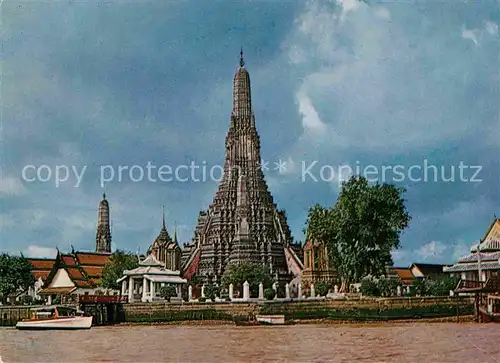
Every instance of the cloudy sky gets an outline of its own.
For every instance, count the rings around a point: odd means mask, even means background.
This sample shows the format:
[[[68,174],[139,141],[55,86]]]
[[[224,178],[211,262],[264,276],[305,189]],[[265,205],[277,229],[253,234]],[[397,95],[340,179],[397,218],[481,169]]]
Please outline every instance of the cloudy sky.
[[[294,238],[300,242],[308,208],[314,204],[333,205],[348,166],[371,178],[407,187],[406,202],[413,221],[402,237],[402,249],[393,254],[396,265],[424,262],[449,263],[467,252],[471,244],[483,236],[495,213],[500,216],[499,163],[500,108],[499,45],[500,4],[498,0],[438,1],[245,1],[139,1],[31,2],[6,0],[1,4],[3,48],[2,61],[1,238],[0,251],[37,256],[53,256],[56,248],[94,250],[97,207],[103,193],[101,167],[108,182],[104,185],[111,208],[113,248],[145,251],[161,230],[161,205],[165,205],[167,226],[172,234],[176,225],[180,242],[190,241],[199,211],[207,208],[216,190],[231,106],[232,80],[243,45],[246,67],[251,74],[253,107],[262,144],[262,158],[268,161],[267,182],[280,208],[286,209]],[[164,164],[174,169],[192,162],[199,167],[194,173],[178,168],[180,180],[158,179],[158,168]],[[60,179],[68,179],[57,184],[54,177],[58,165]],[[273,169],[281,159],[285,168]],[[139,181],[141,168],[146,174]]]

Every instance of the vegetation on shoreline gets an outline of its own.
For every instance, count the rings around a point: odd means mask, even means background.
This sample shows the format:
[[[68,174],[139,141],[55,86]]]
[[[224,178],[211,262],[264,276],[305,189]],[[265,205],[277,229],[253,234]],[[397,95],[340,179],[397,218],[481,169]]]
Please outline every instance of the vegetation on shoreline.
[[[123,276],[123,272],[126,270],[131,270],[136,268],[139,266],[138,259],[136,255],[119,250],[117,250],[111,254],[109,260],[106,264],[103,269],[101,281],[100,286],[106,289],[121,290],[121,284],[117,283],[116,281]]]
[[[32,266],[28,260],[21,254],[21,256],[12,256],[5,253],[0,254],[0,301],[5,304],[9,295],[21,291],[25,291],[34,284],[35,280],[32,274]]]
[[[403,230],[409,225],[410,217],[407,211],[403,197],[405,189],[386,184],[380,184],[370,185],[365,177],[352,176],[347,182],[343,182],[340,194],[334,206],[326,209],[318,204],[310,209],[307,220],[307,237],[323,242],[327,245],[332,264],[341,280],[340,292],[347,292],[351,283],[360,281],[367,276],[383,276],[386,272],[386,266],[392,265],[391,251],[400,247],[400,236]]]

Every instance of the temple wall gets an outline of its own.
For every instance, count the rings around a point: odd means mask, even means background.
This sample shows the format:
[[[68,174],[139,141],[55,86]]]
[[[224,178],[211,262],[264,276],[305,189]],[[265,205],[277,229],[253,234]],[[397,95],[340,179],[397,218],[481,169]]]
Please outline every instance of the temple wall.
[[[403,298],[390,298],[347,300],[317,300],[290,302],[274,301],[239,303],[181,303],[177,304],[159,303],[143,303],[123,304],[125,322],[139,322],[197,320],[248,320],[259,314],[283,314],[289,318],[296,319],[314,319],[323,318],[336,320],[376,320],[409,319],[422,317],[437,317],[456,316],[457,310],[462,315],[473,314],[471,297],[428,297],[422,298],[408,297]]]

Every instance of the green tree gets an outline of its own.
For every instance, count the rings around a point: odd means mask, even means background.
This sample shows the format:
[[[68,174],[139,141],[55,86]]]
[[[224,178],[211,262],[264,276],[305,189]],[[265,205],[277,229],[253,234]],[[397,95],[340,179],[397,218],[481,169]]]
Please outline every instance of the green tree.
[[[378,283],[371,277],[366,277],[362,279],[360,287],[360,291],[363,295],[368,296],[372,296],[376,297],[381,296],[381,295]]]
[[[220,287],[214,284],[208,284],[206,285],[205,286],[205,290],[204,290],[206,298],[210,300],[215,301],[215,299],[220,293]]]
[[[397,294],[397,289],[399,285],[400,287],[400,283],[398,280],[394,279],[390,279],[383,276],[378,279],[377,284],[380,295],[384,297],[396,296]]]
[[[259,284],[263,282],[264,288],[271,287],[273,282],[273,280],[269,268],[260,264],[248,263],[243,264],[235,265],[229,265],[224,272],[222,279],[222,286],[227,287],[231,284],[237,289],[240,289],[245,281],[248,281],[251,295],[257,297],[259,289]]]
[[[327,244],[329,248],[330,258],[342,282],[340,292],[347,292],[350,283],[360,281],[364,277],[369,275],[376,276],[384,276],[386,266],[392,263],[391,250],[400,248],[400,234],[409,225],[410,217],[406,210],[405,202],[402,196],[406,189],[387,184],[381,184],[369,185],[367,180],[363,177],[353,176],[347,182],[343,182],[341,191],[336,203],[332,208],[327,208],[317,205],[310,209],[307,221],[307,232],[309,238],[314,238]]]
[[[159,292],[161,297],[165,299],[170,302],[171,298],[177,296],[177,291],[175,287],[169,284],[168,284],[161,287]]]
[[[415,295],[424,296],[430,295],[430,286],[428,279],[424,278],[417,278],[412,284],[410,287],[411,295]]]
[[[35,302],[34,301],[33,297],[28,295],[24,295],[22,298],[22,303],[25,305],[31,305]]]
[[[26,290],[34,284],[35,280],[32,275],[32,266],[28,260],[23,255],[19,256],[11,256],[5,253],[0,255],[0,298],[3,303],[6,302],[8,295],[17,291]]]
[[[317,283],[316,283],[314,287],[315,287],[315,293],[319,296],[326,296],[328,293],[331,286],[331,285],[325,282],[321,281]]]
[[[454,277],[447,275],[442,275],[432,281],[434,282],[429,289],[430,294],[434,296],[449,296],[449,290],[453,290],[457,287],[460,277],[455,275]]]
[[[203,281],[201,277],[198,275],[194,275],[189,279],[188,284],[193,286],[200,285],[201,285]]]
[[[264,298],[267,300],[272,300],[274,299],[276,295],[276,291],[272,288],[266,288],[264,291]]]
[[[460,279],[458,276],[452,277],[448,275],[443,275],[433,279],[427,278],[419,279],[415,280],[411,287],[412,295],[429,296],[449,296],[449,291],[455,289]]]
[[[104,265],[100,286],[107,289],[120,290],[120,285],[116,281],[123,276],[123,272],[126,270],[131,270],[139,266],[137,256],[131,253],[129,253],[122,251],[118,250],[112,253],[108,261],[105,266]]]

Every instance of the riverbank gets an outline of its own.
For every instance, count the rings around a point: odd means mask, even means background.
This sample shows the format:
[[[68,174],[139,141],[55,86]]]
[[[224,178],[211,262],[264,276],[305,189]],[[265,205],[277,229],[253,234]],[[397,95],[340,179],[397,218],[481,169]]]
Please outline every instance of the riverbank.
[[[293,321],[285,325],[326,325],[359,326],[393,326],[419,323],[424,324],[441,324],[445,323],[468,324],[478,324],[474,322],[474,315],[463,315],[457,321],[457,317],[428,318],[375,321],[365,321],[343,320],[317,319],[305,319]],[[220,320],[186,320],[184,321],[147,322],[137,322],[133,323],[127,322],[117,324],[117,326],[124,327],[149,326],[235,326],[238,324],[234,321]]]

